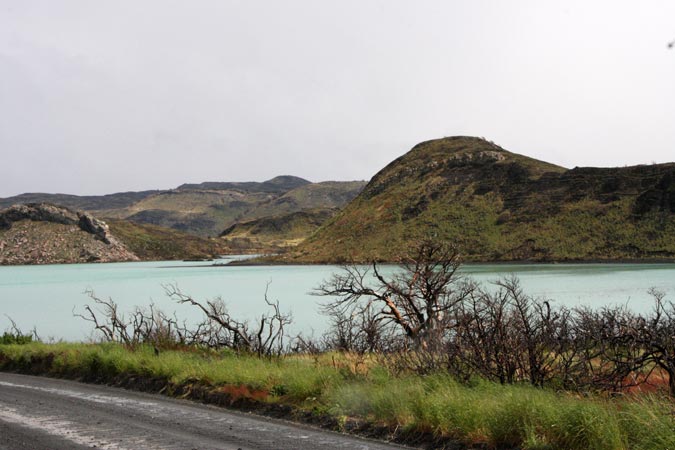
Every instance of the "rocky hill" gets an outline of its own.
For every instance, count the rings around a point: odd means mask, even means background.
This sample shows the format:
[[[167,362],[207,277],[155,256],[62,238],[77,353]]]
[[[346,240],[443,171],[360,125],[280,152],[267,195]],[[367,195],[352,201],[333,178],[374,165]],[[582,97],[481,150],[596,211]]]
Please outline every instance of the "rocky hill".
[[[559,261],[675,258],[675,163],[616,168],[581,168],[567,169],[510,152],[484,139],[472,137],[450,137],[421,143],[377,173],[353,201],[283,260],[294,262],[329,262],[383,260],[395,260],[412,244],[421,238],[430,236],[455,242],[469,261]]]
[[[227,250],[218,240],[208,240],[169,229],[150,225],[141,225],[124,221],[104,222],[87,213],[74,211],[64,207],[43,203],[15,205],[0,211],[0,264],[45,264],[91,262],[108,262],[150,260],[193,259],[206,259],[215,257]]]
[[[126,246],[110,233],[108,225],[86,213],[72,211],[66,208],[47,204],[28,204],[24,205],[16,205],[0,211],[0,264],[50,264],[57,263],[135,261],[139,258],[125,247]]]

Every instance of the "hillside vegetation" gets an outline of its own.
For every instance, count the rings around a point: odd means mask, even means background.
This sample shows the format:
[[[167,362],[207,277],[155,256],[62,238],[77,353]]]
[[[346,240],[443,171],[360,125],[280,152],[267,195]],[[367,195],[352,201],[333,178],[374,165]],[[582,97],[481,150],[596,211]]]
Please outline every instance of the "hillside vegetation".
[[[342,182],[328,181],[317,183],[308,184],[289,191],[269,202],[260,205],[254,210],[248,212],[244,217],[248,220],[284,215],[302,211],[310,212],[317,209],[338,209],[344,207],[360,193],[366,183],[361,181]]]
[[[141,260],[190,260],[209,259],[227,253],[228,249],[217,240],[198,237],[169,228],[146,224],[139,224],[132,222],[120,220],[110,220],[108,224],[112,233],[121,241]]]
[[[327,262],[393,260],[422,237],[431,236],[457,243],[468,261],[544,261],[646,259],[667,259],[675,257],[675,163],[616,168],[581,168],[567,169],[510,152],[484,139],[472,137],[450,137],[421,143],[377,173],[359,195],[340,213],[308,239],[292,254],[278,260],[296,262]]]
[[[293,212],[281,215],[261,218],[235,224],[229,227],[221,233],[219,241],[228,248],[230,253],[277,253],[285,251],[296,246],[314,232],[324,223],[337,213],[338,209],[313,209]]]

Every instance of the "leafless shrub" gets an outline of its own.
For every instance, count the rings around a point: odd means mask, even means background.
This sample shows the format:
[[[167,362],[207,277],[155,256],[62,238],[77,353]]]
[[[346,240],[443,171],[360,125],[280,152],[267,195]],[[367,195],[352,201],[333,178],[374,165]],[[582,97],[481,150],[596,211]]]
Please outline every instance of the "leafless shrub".
[[[453,311],[455,327],[447,342],[449,357],[448,369],[461,378],[469,378],[474,374],[505,384],[525,380],[536,386],[541,386],[559,375],[568,362],[569,344],[570,311],[564,308],[552,309],[549,301],[532,298],[523,292],[518,279],[512,276],[494,282],[498,289],[492,292],[477,288],[464,301],[457,304]]]
[[[330,346],[325,342],[325,337],[316,338],[314,334],[306,335],[302,333],[299,333],[290,340],[288,345],[289,353],[313,355],[319,355],[326,351],[331,350]]]
[[[328,316],[330,323],[328,331],[324,334],[323,341],[326,349],[363,354],[367,353],[386,352],[391,343],[393,331],[387,323],[379,317],[372,303],[368,303],[364,305],[355,304],[350,308],[334,308],[332,304],[324,305],[323,312]]]
[[[665,293],[654,288],[649,291],[655,302],[652,312],[644,321],[638,322],[642,327],[637,329],[638,343],[644,350],[643,359],[646,364],[651,364],[667,373],[670,394],[675,397],[675,304],[671,301],[665,302]]]
[[[169,316],[153,304],[146,308],[135,307],[127,314],[120,313],[117,303],[110,298],[106,299],[99,298],[92,289],[85,292],[93,302],[93,305],[85,305],[82,313],[73,312],[74,316],[78,317],[93,324],[94,330],[100,333],[103,340],[109,342],[118,342],[128,346],[135,346],[139,344],[149,344],[158,348],[170,348],[178,346],[194,344],[194,332],[189,330],[185,323],[181,324],[175,316]]]
[[[591,349],[587,357],[593,376],[593,382],[605,388],[618,391],[626,387],[649,382],[651,374],[656,370],[663,372],[667,378],[670,394],[675,397],[675,304],[665,300],[665,293],[651,288],[650,293],[655,301],[651,313],[642,316],[631,312],[625,307],[604,308],[597,313],[586,309],[579,313],[583,324],[580,328],[580,334],[588,339],[587,348]]]
[[[270,300],[266,289],[264,299],[271,311],[262,315],[253,330],[247,322],[235,319],[229,313],[224,302],[219,297],[213,300],[199,301],[184,293],[175,285],[167,285],[165,289],[167,296],[179,303],[197,306],[204,314],[204,319],[190,327],[185,321],[180,322],[175,315],[171,316],[158,309],[153,303],[147,308],[136,307],[126,314],[121,313],[117,304],[111,298],[103,299],[90,290],[85,291],[94,304],[84,306],[84,312],[72,314],[93,324],[95,331],[99,333],[104,341],[121,343],[128,346],[135,346],[139,344],[149,344],[158,349],[192,346],[214,348],[227,348],[255,353],[260,356],[280,355],[284,350],[285,327],[291,323],[291,316],[281,312],[279,302]]]
[[[204,342],[208,346],[217,348],[224,347],[255,353],[260,356],[269,356],[280,355],[284,350],[285,327],[292,323],[292,319],[290,315],[281,312],[279,302],[270,300],[268,296],[268,284],[263,298],[271,311],[261,315],[256,327],[252,329],[248,322],[235,319],[229,312],[224,301],[220,298],[202,301],[196,300],[189,295],[184,293],[175,285],[165,285],[165,292],[171,298],[181,304],[188,304],[196,307],[201,310],[205,317],[205,321],[201,325],[204,331],[200,334],[206,338]]]
[[[578,352],[580,364],[575,383],[580,387],[611,391],[618,391],[626,387],[626,380],[637,368],[636,363],[641,351],[629,337],[630,330],[639,318],[624,306],[609,306],[596,310],[585,307],[574,310],[575,330],[574,349]]]

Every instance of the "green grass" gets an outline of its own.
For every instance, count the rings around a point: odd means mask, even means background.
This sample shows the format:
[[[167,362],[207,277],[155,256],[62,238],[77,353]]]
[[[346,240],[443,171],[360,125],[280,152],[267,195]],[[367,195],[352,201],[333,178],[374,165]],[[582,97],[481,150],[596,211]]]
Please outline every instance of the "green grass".
[[[675,422],[671,414],[672,403],[665,399],[656,397],[628,400],[609,400],[598,398],[585,398],[524,386],[504,386],[483,382],[471,387],[458,384],[447,376],[438,375],[425,378],[416,377],[389,380],[385,383],[361,382],[342,385],[331,393],[335,412],[366,417],[372,420],[406,428],[412,431],[426,431],[453,438],[463,443],[484,444],[492,448],[555,449],[675,449]]]
[[[33,342],[33,336],[30,334],[24,334],[20,331],[16,332],[9,332],[5,331],[0,337],[0,345],[8,345],[12,344],[23,345]]]
[[[675,449],[675,425],[672,399],[656,396],[616,398],[585,397],[522,385],[503,386],[478,380],[470,386],[458,383],[445,374],[426,376],[407,375],[395,376],[372,360],[356,372],[347,355],[325,354],[314,357],[291,356],[270,360],[238,355],[231,352],[188,351],[164,351],[156,356],[152,348],[144,347],[131,350],[115,344],[56,344],[28,343],[24,345],[0,345],[0,369],[71,378],[80,378],[111,382],[125,375],[163,380],[170,392],[186,392],[178,388],[198,384],[216,392],[235,392],[259,392],[257,401],[269,404],[280,404],[333,417],[339,424],[355,419],[397,430],[401,436],[425,434],[451,442],[485,445],[489,448],[561,449],[652,449],[656,450]]]

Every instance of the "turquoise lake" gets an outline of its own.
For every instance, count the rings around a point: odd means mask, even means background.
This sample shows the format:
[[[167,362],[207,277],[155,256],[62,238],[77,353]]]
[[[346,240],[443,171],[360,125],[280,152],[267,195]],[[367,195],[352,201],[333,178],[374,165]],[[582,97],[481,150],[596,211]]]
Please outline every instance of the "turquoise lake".
[[[282,310],[291,312],[294,319],[293,331],[319,335],[324,331],[326,321],[320,313],[320,304],[328,299],[310,295],[310,291],[341,268],[334,266],[213,266],[211,262],[197,263],[191,262],[162,261],[157,262],[29,266],[0,266],[0,332],[9,327],[8,315],[26,332],[35,326],[42,339],[79,341],[93,338],[90,324],[73,316],[73,311],[82,311],[84,305],[92,302],[83,292],[90,288],[100,297],[113,299],[123,311],[153,303],[165,312],[173,312],[190,322],[200,317],[194,308],[176,304],[165,296],[163,286],[171,283],[197,299],[208,299],[220,296],[225,300],[233,316],[253,320],[264,308],[264,292],[269,281],[269,298],[280,302]],[[498,265],[466,265],[461,269],[464,274],[486,283],[508,274],[516,274],[527,294],[550,299],[554,303],[568,306],[585,305],[596,307],[608,304],[627,304],[636,311],[648,311],[652,304],[648,289],[654,287],[666,292],[668,297],[675,300],[675,264],[502,264]]]

